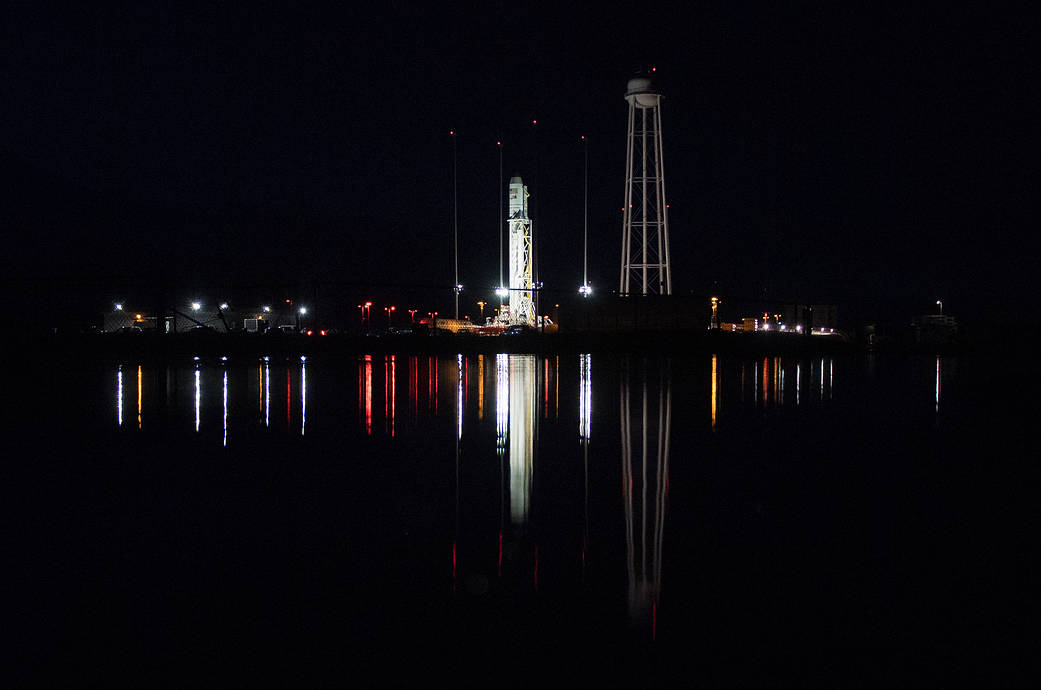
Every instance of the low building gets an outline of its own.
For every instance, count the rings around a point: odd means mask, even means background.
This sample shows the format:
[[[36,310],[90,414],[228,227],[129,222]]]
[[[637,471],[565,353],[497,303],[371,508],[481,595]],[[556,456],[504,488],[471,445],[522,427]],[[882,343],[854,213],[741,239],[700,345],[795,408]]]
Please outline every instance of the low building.
[[[787,324],[789,329],[799,326],[817,331],[833,331],[838,328],[837,321],[837,305],[815,304],[813,305],[785,305],[783,312],[783,323]]]
[[[915,343],[925,345],[940,345],[953,343],[957,335],[957,323],[954,317],[941,314],[931,314],[917,317],[913,320],[912,326]]]

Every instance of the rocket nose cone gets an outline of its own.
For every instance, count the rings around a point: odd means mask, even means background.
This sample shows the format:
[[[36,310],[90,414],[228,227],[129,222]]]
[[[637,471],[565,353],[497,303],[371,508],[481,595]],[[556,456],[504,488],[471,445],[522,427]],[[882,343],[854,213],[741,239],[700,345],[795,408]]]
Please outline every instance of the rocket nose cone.
[[[510,182],[511,185],[516,184],[524,184],[522,183],[522,179],[519,175],[515,175],[511,177]]]

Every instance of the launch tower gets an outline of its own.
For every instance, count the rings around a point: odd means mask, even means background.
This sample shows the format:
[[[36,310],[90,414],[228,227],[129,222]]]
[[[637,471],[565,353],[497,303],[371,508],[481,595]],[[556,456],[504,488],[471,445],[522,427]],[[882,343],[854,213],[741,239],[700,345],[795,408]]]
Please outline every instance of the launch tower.
[[[671,294],[667,208],[665,197],[665,181],[662,157],[662,144],[660,102],[662,97],[649,78],[641,76],[629,80],[625,98],[629,104],[625,196],[623,211],[623,228],[621,270],[619,290],[621,294]]]

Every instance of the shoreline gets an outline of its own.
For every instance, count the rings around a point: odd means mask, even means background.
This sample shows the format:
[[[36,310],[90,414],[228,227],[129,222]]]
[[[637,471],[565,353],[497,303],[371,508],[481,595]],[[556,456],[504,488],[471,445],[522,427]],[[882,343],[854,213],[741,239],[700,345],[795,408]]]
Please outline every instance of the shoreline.
[[[847,340],[843,337],[711,331],[639,331],[635,332],[575,332],[490,336],[449,334],[427,335],[381,334],[377,335],[333,334],[322,336],[296,334],[204,333],[165,334],[145,333],[124,334],[104,333],[15,338],[13,344],[30,356],[107,360],[134,357],[149,360],[172,360],[195,357],[327,356],[384,353],[440,355],[514,353],[535,354],[554,353],[635,354],[670,356],[696,355],[787,356],[866,353],[919,355],[923,354],[952,355],[1009,348],[995,343],[974,347],[963,344],[889,344],[869,348],[865,343]]]

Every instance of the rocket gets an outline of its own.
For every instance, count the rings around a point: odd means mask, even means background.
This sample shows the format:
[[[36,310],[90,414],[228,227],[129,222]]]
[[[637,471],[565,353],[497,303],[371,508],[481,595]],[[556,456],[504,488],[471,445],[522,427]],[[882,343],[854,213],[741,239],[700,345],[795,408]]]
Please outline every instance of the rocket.
[[[520,176],[516,175],[510,178],[507,222],[509,230],[509,278],[510,298],[509,303],[510,323],[534,326],[536,322],[532,293],[533,286],[532,273],[532,222],[528,217],[528,201],[529,193]]]

